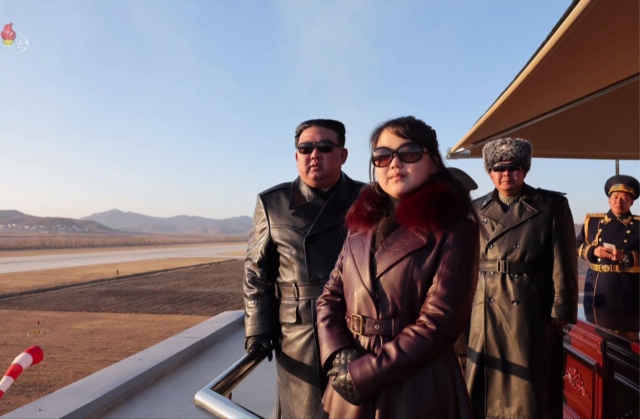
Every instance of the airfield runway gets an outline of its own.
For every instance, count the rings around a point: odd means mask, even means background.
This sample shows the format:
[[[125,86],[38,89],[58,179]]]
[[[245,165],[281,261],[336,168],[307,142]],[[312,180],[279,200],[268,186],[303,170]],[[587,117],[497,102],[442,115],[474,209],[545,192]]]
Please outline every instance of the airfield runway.
[[[165,248],[99,252],[70,254],[13,257],[0,258],[0,274],[18,272],[94,265],[127,262],[132,262],[144,260],[175,258],[212,257],[222,257],[232,259],[244,259],[237,253],[246,251],[246,243],[232,244],[190,247]]]

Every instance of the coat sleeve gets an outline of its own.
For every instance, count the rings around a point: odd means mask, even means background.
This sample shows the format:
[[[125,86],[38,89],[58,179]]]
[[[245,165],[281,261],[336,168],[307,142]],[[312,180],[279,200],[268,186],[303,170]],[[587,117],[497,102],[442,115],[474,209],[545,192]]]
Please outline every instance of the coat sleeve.
[[[278,259],[276,249],[271,237],[268,215],[261,196],[259,196],[253,219],[252,230],[249,238],[245,261],[245,273],[243,285],[245,309],[245,337],[276,332],[274,324],[277,324],[277,303],[275,292],[277,265]]]
[[[580,232],[577,238],[576,237],[577,253],[578,257],[583,259],[589,262],[596,262],[597,258],[594,254],[595,246],[591,245],[588,241],[588,237],[586,237],[586,229],[591,219],[587,216]]]
[[[318,336],[321,364],[327,371],[331,366],[326,363],[332,354],[343,348],[354,347],[353,343],[348,334],[345,321],[346,309],[346,305],[343,288],[343,270],[344,254],[349,242],[347,238],[329,279],[325,285],[323,293],[317,301],[317,320]]]
[[[578,293],[578,276],[576,243],[573,237],[575,233],[572,215],[567,200],[563,197],[558,203],[554,212],[552,240],[554,259],[553,273],[554,293],[554,300],[551,314],[552,318],[565,319],[572,323],[577,323]]]
[[[478,275],[479,231],[476,223],[470,219],[462,222],[451,232],[444,236],[440,256],[440,262],[415,324],[409,325],[391,341],[384,343],[375,354],[367,354],[349,364],[348,369],[357,390],[364,397],[375,395],[394,383],[402,381],[442,355],[447,348],[451,348],[469,318]]]

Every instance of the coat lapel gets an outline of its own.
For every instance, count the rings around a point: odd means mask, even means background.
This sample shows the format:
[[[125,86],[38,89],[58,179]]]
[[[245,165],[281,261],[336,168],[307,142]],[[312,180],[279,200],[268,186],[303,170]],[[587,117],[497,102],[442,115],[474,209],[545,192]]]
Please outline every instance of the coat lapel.
[[[345,216],[350,206],[350,202],[347,197],[348,191],[348,186],[344,174],[341,175],[340,183],[334,193],[329,198],[324,206],[321,210],[307,234],[308,237],[322,232],[344,223]]]
[[[494,240],[521,224],[526,222],[540,212],[533,206],[532,206],[529,201],[535,201],[543,199],[538,194],[532,195],[532,188],[525,185],[523,195],[517,203],[510,208],[507,212],[503,214],[490,237],[489,241]],[[496,215],[498,211],[502,211],[499,203],[494,201],[486,208],[493,207],[488,212],[492,215]]]
[[[366,288],[372,299],[372,301],[375,301],[375,293],[373,285],[373,278],[371,274],[371,245],[373,237],[373,230],[357,233],[356,234],[360,236],[357,241],[355,235],[350,242],[349,247],[353,258],[355,267],[365,288]]]
[[[299,177],[294,180],[291,189],[289,204],[289,209],[294,216],[292,220],[296,228],[304,234],[309,230],[311,225],[313,224],[322,208],[322,203],[313,193],[310,187],[307,185]]]
[[[400,260],[420,248],[426,245],[428,240],[419,234],[400,225],[383,243],[377,251],[375,255],[376,261],[376,278],[383,274],[387,270]]]

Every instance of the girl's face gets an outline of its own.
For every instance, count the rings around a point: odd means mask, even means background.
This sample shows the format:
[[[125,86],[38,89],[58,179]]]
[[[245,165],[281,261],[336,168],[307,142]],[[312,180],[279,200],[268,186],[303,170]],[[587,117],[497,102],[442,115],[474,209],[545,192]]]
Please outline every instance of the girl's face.
[[[414,191],[425,183],[431,175],[435,174],[437,170],[437,166],[434,160],[429,154],[422,154],[419,160],[412,163],[407,163],[402,161],[397,154],[394,154],[390,163],[384,167],[375,167],[374,171],[376,179],[383,190],[393,198],[400,199]],[[409,143],[418,144],[409,140],[396,136],[388,130],[384,130],[381,134],[378,142],[374,151],[374,156],[379,148],[385,147],[395,152],[402,146]],[[415,160],[416,156],[415,153],[413,158],[404,160]],[[404,151],[405,147],[399,151]]]

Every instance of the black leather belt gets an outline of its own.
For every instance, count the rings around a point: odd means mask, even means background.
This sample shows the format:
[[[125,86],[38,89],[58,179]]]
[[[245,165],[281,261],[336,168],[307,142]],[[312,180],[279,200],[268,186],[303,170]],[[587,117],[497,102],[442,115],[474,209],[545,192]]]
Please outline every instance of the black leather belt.
[[[323,292],[324,284],[300,284],[296,283],[292,284],[278,284],[281,298],[291,298],[297,300],[306,300],[317,299]]]
[[[485,261],[480,261],[479,266],[479,270],[482,272],[513,273],[539,273],[543,271],[536,265],[530,264],[513,262],[506,260],[487,260]]]
[[[357,335],[377,335],[394,337],[398,335],[409,323],[396,318],[376,319],[356,314],[347,313],[345,317],[346,323],[350,331]]]

